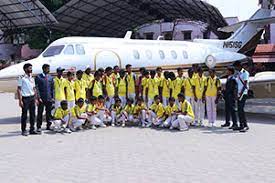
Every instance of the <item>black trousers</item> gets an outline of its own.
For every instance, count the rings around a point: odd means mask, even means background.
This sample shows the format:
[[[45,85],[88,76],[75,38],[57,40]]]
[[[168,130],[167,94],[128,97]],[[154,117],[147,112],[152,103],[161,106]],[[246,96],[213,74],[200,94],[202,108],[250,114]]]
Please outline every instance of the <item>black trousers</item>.
[[[247,122],[246,115],[244,109],[246,101],[248,97],[249,96],[245,95],[243,96],[241,101],[238,101],[238,114],[240,125],[240,127],[247,127]]]
[[[46,113],[46,117],[47,127],[50,127],[51,126],[51,122],[50,122],[52,118],[51,114],[52,102],[50,101],[43,101],[43,103],[39,103],[38,107],[37,122],[37,129],[41,128],[43,120],[43,115],[44,109],[45,107]]]
[[[29,97],[22,97],[23,107],[22,106],[21,123],[21,128],[22,132],[26,131],[27,114],[28,110],[29,111],[30,131],[32,131],[34,130],[35,120],[35,97],[33,96]]]
[[[237,109],[236,102],[233,98],[232,96],[229,96],[225,97],[225,105],[226,123],[229,124],[230,124],[230,119],[232,119],[233,125],[237,126],[237,120],[236,111]]]

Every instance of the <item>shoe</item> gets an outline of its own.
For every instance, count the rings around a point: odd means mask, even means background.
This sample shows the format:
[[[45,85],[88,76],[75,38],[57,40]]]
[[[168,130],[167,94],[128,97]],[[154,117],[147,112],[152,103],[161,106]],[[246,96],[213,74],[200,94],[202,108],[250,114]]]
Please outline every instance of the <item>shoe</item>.
[[[151,127],[152,124],[150,123],[146,125],[146,129],[147,128]]]
[[[76,129],[72,127],[70,129],[71,132],[76,132]]]
[[[229,129],[233,129],[239,126],[233,125],[230,127],[229,128]]]
[[[222,127],[229,127],[230,125],[230,123],[226,123],[222,125],[220,126]]]
[[[97,129],[95,125],[92,125],[91,129],[96,130]]]
[[[248,125],[247,127],[244,127],[239,130],[239,131],[243,133],[248,131],[249,129]]]
[[[120,126],[125,127],[125,123],[121,123],[123,124]]]
[[[24,131],[20,134],[22,134],[22,136],[28,136],[28,132],[26,131]]]
[[[143,128],[145,128],[145,124],[143,122],[142,127]]]
[[[243,129],[244,128],[236,126],[231,129],[234,131],[239,131]]]
[[[100,126],[103,128],[104,128],[108,127],[104,124]]]
[[[183,128],[180,128],[179,131],[188,131],[190,129],[187,127]]]
[[[38,133],[34,131],[30,131],[29,134],[32,135],[38,135]]]
[[[69,133],[69,134],[73,132],[68,128],[67,128],[63,130],[66,132],[64,133]]]
[[[39,134],[42,134],[42,130],[43,129],[39,128],[35,131]]]
[[[175,128],[172,126],[171,125],[169,129],[172,130]]]
[[[210,123],[209,122],[208,127],[213,128],[214,127],[214,123]]]
[[[191,125],[194,126],[198,126],[198,122],[196,121]]]
[[[51,130],[50,126],[48,126],[47,125],[46,130]]]

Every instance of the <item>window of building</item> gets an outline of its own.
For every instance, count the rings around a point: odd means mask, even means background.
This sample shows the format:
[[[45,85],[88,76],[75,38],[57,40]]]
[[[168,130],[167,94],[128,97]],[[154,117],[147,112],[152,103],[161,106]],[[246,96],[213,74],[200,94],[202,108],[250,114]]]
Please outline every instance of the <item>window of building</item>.
[[[64,45],[61,45],[57,46],[52,46],[47,49],[43,54],[43,57],[49,57],[57,55],[59,55],[65,46]]]
[[[68,45],[64,51],[64,54],[67,55],[74,55],[74,49],[73,45]]]
[[[165,59],[165,54],[163,50],[159,50],[159,53],[160,57],[162,60]]]
[[[152,32],[148,33],[144,33],[144,36],[146,40],[153,40],[154,33]]]
[[[192,40],[192,31],[183,31],[183,36],[184,40]]]
[[[152,58],[152,52],[150,50],[146,50],[146,56],[150,61]]]
[[[183,50],[182,54],[183,52],[183,57],[184,59],[188,59],[188,55],[187,51]]]
[[[176,51],[172,50],[171,53],[171,55],[173,59],[177,59],[177,55]]]
[[[136,59],[140,59],[140,55],[138,51],[136,50],[134,50],[133,53],[134,58]]]
[[[163,33],[164,37],[164,40],[172,40],[173,39],[173,35],[172,32],[165,32]]]
[[[76,45],[76,53],[79,55],[85,55],[85,50],[83,46],[84,45],[76,44]]]

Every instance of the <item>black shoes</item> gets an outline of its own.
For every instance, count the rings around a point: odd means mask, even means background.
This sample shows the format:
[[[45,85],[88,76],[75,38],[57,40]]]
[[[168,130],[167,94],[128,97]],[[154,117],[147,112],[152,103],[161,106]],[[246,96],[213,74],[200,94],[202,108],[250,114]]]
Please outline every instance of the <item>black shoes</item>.
[[[39,134],[42,134],[42,132],[41,128],[39,128],[35,131]]]
[[[220,126],[222,127],[229,127],[230,125],[230,123],[226,123],[222,125]]]
[[[38,133],[34,131],[30,131],[29,134],[32,135],[38,135]]]
[[[28,136],[28,132],[26,131],[24,131],[20,134],[22,134],[22,136]]]
[[[239,130],[240,132],[244,133],[248,131],[249,129],[248,125],[247,127],[245,127]]]

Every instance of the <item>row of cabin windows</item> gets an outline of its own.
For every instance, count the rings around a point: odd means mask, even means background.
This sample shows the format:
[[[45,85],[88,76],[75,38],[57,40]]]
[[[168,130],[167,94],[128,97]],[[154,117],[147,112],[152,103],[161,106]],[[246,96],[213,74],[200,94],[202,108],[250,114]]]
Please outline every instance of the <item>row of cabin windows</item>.
[[[153,56],[152,52],[150,50],[146,50],[145,53],[145,54],[147,58],[147,59],[151,60]],[[140,54],[138,50],[133,50],[133,54],[134,58],[138,60],[139,58],[140,60]],[[176,60],[178,57],[178,55],[176,51],[172,50],[170,53],[172,58]],[[159,50],[159,57],[163,60],[164,60],[166,56],[163,50]],[[184,59],[188,59],[188,53],[184,50],[183,49],[182,54]]]
[[[84,45],[78,44],[74,45],[76,46],[72,45],[68,45],[66,46],[65,50],[64,47],[65,47],[64,45],[52,46],[47,49],[43,54],[43,57],[49,57],[57,55],[59,55],[62,51],[64,49],[64,54],[65,55],[85,55],[85,50],[83,46]]]

